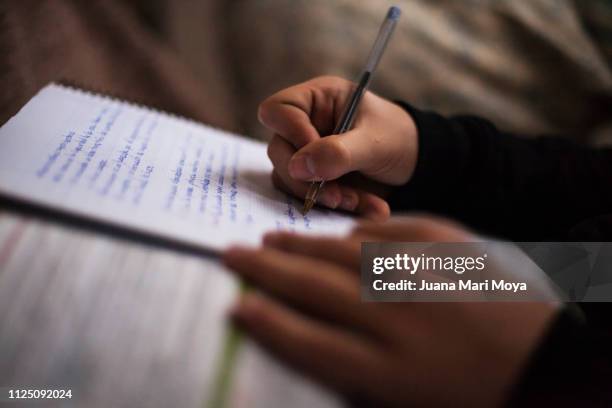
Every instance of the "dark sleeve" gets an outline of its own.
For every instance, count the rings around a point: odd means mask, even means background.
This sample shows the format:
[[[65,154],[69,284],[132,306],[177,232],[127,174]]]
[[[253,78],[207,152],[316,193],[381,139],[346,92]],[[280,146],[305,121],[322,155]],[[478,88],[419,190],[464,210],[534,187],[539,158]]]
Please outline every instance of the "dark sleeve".
[[[424,211],[451,217],[467,224],[481,232],[509,239],[526,241],[563,240],[570,229],[584,220],[612,212],[612,150],[591,148],[559,138],[548,137],[527,139],[501,132],[491,123],[481,118],[470,116],[443,117],[434,113],[420,111],[406,104],[402,104],[413,117],[419,131],[419,154],[415,172],[410,182],[394,191],[389,200],[393,210],[411,210]]]
[[[574,315],[569,309],[565,309],[557,318],[542,342],[532,357],[509,400],[508,407],[539,407],[544,406],[567,407],[612,407],[612,388],[609,383],[612,376],[612,336],[607,332],[593,330]]]

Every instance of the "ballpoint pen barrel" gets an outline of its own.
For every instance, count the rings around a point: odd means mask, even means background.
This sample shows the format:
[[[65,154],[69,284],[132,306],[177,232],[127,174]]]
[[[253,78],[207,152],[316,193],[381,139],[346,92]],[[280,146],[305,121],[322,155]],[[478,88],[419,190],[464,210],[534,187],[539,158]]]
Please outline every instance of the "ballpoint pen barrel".
[[[401,10],[396,7],[391,7],[380,29],[371,51],[368,57],[365,68],[361,75],[360,79],[351,96],[334,131],[334,134],[341,134],[347,132],[351,129],[359,108],[362,98],[366,92],[371,81],[373,74],[379,63],[395,28],[398,20],[401,14]],[[326,181],[320,181],[318,182],[312,182],[306,195],[303,211],[303,215],[307,214],[315,204],[320,191]]]

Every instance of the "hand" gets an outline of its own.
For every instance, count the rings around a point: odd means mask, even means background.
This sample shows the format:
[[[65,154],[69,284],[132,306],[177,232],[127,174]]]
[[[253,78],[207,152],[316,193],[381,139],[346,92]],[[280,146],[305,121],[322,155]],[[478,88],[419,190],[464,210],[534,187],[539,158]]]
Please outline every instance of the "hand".
[[[475,240],[474,236],[455,225],[431,219],[408,218],[386,224],[361,226],[349,239],[317,238],[281,233],[266,236],[264,249],[252,250],[234,248],[225,254],[225,264],[263,293],[248,292],[232,312],[235,322],[259,343],[286,362],[323,384],[336,390],[356,405],[391,406],[492,406],[503,404],[532,351],[539,341],[555,313],[557,305],[542,303],[361,303],[360,298],[359,261],[361,241],[389,240],[455,242]]]
[[[367,218],[381,220],[388,218],[390,213],[389,207],[382,197],[389,187],[404,184],[409,180],[415,168],[417,156],[417,130],[412,118],[404,109],[370,92],[364,95],[353,130],[341,135],[331,135],[353,90],[353,83],[340,78],[330,77],[320,77],[284,90],[270,97],[261,104],[258,115],[261,123],[275,133],[268,146],[268,154],[274,166],[273,179],[276,186],[300,197],[304,197],[312,181],[327,180],[325,186],[319,197],[319,203],[325,206],[355,212]],[[357,172],[361,177],[346,177],[351,172]]]

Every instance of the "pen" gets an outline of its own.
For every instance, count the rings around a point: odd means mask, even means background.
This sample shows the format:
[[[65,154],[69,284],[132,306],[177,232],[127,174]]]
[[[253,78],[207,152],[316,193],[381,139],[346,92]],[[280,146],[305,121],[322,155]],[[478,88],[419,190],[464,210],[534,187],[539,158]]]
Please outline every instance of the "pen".
[[[383,22],[368,58],[364,69],[360,77],[358,84],[344,109],[342,116],[337,124],[333,134],[341,134],[347,132],[351,129],[353,123],[361,101],[370,84],[374,72],[380,61],[393,32],[401,14],[401,10],[394,6],[389,9],[385,19]],[[306,195],[302,214],[306,215],[312,208],[316,202],[318,196],[325,183],[325,180],[312,182]]]

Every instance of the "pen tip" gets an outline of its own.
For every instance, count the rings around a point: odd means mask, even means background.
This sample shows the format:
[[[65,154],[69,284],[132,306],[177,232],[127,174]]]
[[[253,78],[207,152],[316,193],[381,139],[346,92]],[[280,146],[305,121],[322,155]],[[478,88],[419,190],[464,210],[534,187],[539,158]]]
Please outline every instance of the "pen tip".
[[[302,211],[302,215],[304,216],[308,214],[308,213],[312,208],[314,204],[314,201],[312,200],[306,200]]]

